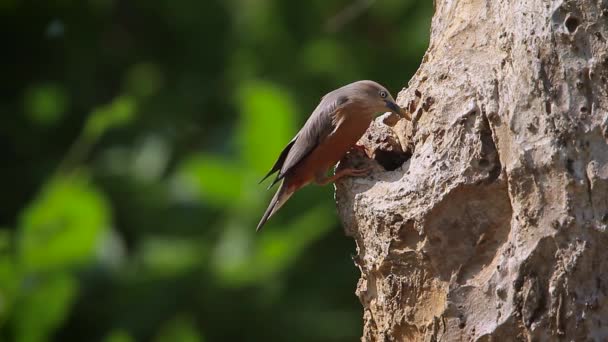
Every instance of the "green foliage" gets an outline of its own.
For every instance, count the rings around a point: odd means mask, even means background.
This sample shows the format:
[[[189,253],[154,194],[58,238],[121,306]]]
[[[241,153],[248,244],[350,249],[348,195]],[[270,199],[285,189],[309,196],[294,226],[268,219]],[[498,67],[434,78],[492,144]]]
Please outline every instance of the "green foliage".
[[[178,180],[183,183],[182,187],[186,188],[208,204],[219,208],[230,205],[236,199],[240,197],[244,179],[242,173],[242,168],[234,162],[212,155],[202,154],[193,156],[183,162],[179,169]]]
[[[14,257],[9,247],[10,237],[5,233],[0,236],[1,251],[0,258],[0,278],[4,286],[0,289],[6,304],[0,317],[13,316],[15,341],[24,342],[46,341],[48,337],[68,316],[77,293],[78,283],[70,271],[93,261],[100,236],[108,226],[109,209],[105,199],[101,193],[92,186],[85,176],[79,174],[72,177],[52,179],[43,189],[40,194],[23,212],[20,220],[17,248]]]
[[[342,44],[333,39],[325,38],[321,38],[310,42],[306,47],[301,56],[302,62],[311,73],[319,76],[330,75],[335,79],[341,81],[341,83],[347,83],[352,80],[357,78],[357,64],[353,63],[349,55],[350,51]]]
[[[140,257],[140,261],[145,268],[152,270],[156,274],[163,277],[168,277],[181,274],[196,268],[201,263],[205,261],[206,257],[204,248],[190,240],[175,238],[165,239],[151,237],[144,241],[139,253]]]
[[[239,134],[236,136],[240,139],[239,144],[242,159],[246,164],[247,169],[262,175],[274,163],[276,156],[284,146],[292,137],[295,132],[295,106],[289,93],[279,87],[268,82],[250,81],[243,83],[237,93],[238,104],[241,114]],[[274,131],[278,134],[268,134]]]
[[[65,113],[69,102],[68,96],[65,90],[62,86],[57,84],[48,83],[33,85],[27,89],[24,96],[24,110],[29,119],[38,124],[45,125],[50,125],[60,120]]]
[[[178,317],[167,323],[161,328],[158,336],[155,338],[155,342],[203,342],[203,340],[200,336],[192,319],[182,317]]]
[[[143,99],[154,95],[161,89],[163,82],[162,74],[157,65],[150,63],[141,63],[135,65],[129,69],[126,76],[125,87],[128,93]]]
[[[116,330],[112,332],[104,339],[104,342],[134,342],[133,338],[126,332],[122,330]]]
[[[97,138],[110,129],[123,126],[129,123],[134,118],[136,107],[136,102],[132,97],[126,96],[122,96],[117,98],[109,104],[99,107],[92,112],[86,123],[84,130],[85,137],[92,139],[96,139]]]
[[[15,340],[19,342],[32,342],[45,341],[48,337],[64,320],[68,314],[76,294],[76,281],[70,275],[59,273],[55,273],[44,279],[39,279],[35,277],[23,279],[26,282],[31,282],[31,284],[26,284],[29,288],[21,293],[18,303],[15,307]]]
[[[349,257],[354,251],[351,239],[345,238],[336,218],[331,188],[308,187],[297,193],[259,234],[254,229],[273,192],[258,183],[325,92],[357,79],[376,79],[396,92],[416,69],[428,41],[431,2],[387,0],[355,5],[348,1],[201,1],[165,2],[96,0],[38,3],[6,1],[0,3],[7,36],[3,65],[10,65],[2,76],[11,83],[3,94],[0,138],[5,166],[0,173],[0,341],[93,341],[116,342],[153,341],[353,341],[361,335],[361,307],[353,292],[358,274]]]
[[[305,253],[307,247],[320,238],[327,234],[329,230],[335,227],[335,223],[334,215],[331,204],[327,203],[321,203],[323,204],[309,210],[299,217],[294,218],[291,227],[279,231],[274,230],[260,238],[259,245],[259,251],[255,258],[257,265],[256,269],[261,279],[266,275],[277,273],[286,269],[294,263],[297,258]]]
[[[84,176],[79,175],[69,178],[61,178],[53,180],[42,191],[39,197],[28,207],[23,212],[20,222],[19,255],[21,266],[25,272],[41,272],[59,270],[91,262],[95,254],[95,248],[98,240],[104,230],[108,228],[109,214],[108,206],[102,194],[89,184]]]
[[[19,285],[19,276],[15,261],[11,252],[11,246],[12,244],[10,231],[6,230],[0,230],[0,329],[4,324],[4,323],[11,313],[15,300],[15,296],[18,290]]]

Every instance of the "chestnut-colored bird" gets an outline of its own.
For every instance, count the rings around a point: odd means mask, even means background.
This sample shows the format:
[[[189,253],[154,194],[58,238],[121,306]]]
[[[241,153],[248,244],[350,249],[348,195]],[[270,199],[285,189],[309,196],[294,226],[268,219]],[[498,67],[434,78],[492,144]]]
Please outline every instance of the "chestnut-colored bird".
[[[381,85],[372,81],[366,80],[352,83],[331,92],[324,96],[302,128],[280,154],[275,164],[260,183],[278,170],[277,176],[270,187],[282,180],[282,182],[257,227],[258,232],[270,217],[291,197],[294,192],[313,181],[320,185],[325,185],[346,176],[362,176],[368,173],[369,169],[356,169],[350,168],[339,170],[332,176],[327,175],[328,170],[338,162],[357,142],[366,131],[376,114],[391,111],[403,117],[407,114],[397,105],[389,92]]]

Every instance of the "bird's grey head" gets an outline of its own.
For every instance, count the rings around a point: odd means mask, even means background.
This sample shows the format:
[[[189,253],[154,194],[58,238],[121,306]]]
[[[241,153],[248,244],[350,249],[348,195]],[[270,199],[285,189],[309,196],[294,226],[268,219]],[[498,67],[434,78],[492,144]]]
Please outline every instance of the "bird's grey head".
[[[377,113],[383,113],[387,111],[390,111],[402,117],[407,117],[405,111],[397,105],[394,99],[388,90],[383,86],[376,82],[367,80],[352,83],[351,86],[353,91],[365,101],[370,110],[372,110]]]

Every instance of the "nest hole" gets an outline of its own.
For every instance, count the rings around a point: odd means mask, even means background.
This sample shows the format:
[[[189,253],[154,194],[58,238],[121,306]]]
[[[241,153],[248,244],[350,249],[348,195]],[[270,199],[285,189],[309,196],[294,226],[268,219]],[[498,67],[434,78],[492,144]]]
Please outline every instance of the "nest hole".
[[[579,27],[580,23],[579,19],[573,16],[568,16],[565,21],[565,25],[569,33],[574,33],[578,27]]]
[[[387,171],[393,171],[400,167],[412,157],[412,153],[408,151],[404,152],[400,151],[395,151],[377,150],[375,153],[375,160]]]

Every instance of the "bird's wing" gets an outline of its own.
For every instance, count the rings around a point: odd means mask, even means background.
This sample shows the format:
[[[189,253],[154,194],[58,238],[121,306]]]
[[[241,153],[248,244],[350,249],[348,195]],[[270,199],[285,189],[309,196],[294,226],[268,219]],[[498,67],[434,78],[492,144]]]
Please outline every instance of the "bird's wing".
[[[282,167],[287,156],[298,137],[298,135],[296,135],[287,145],[282,151],[270,171],[261,179],[259,183],[261,183],[271,175],[280,170]]]
[[[333,93],[329,93],[322,100],[296,137],[284,160],[277,178],[273,184],[280,180],[296,165],[309,154],[334,131],[341,119],[340,111],[349,100],[346,96],[337,96]]]

